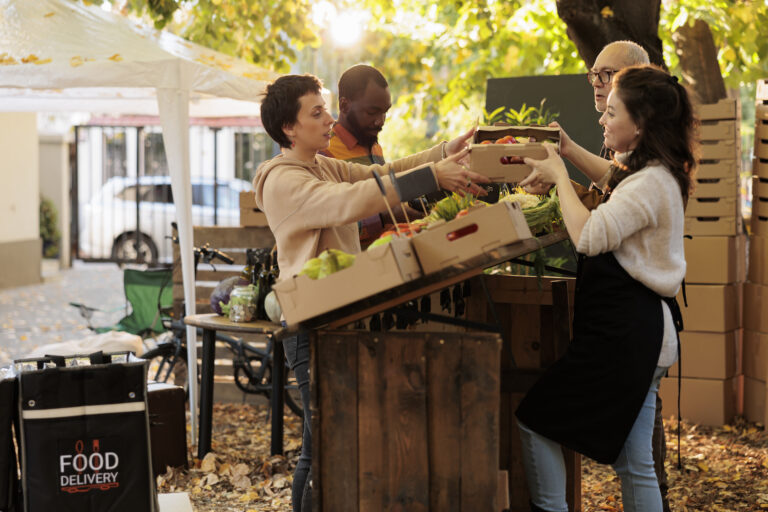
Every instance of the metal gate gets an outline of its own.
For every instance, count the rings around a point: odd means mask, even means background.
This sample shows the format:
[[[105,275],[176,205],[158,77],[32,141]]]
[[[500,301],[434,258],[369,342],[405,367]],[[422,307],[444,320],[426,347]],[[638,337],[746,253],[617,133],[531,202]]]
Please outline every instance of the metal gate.
[[[77,258],[87,261],[111,261],[119,263],[147,263],[151,266],[172,263],[171,224],[177,219],[160,126],[151,125],[96,125],[75,126],[75,167],[72,174],[72,244]],[[199,124],[190,126],[190,167],[192,186],[192,216],[194,225],[239,225],[239,192],[251,189],[250,182],[258,164],[276,154],[278,149],[259,126],[210,126]]]

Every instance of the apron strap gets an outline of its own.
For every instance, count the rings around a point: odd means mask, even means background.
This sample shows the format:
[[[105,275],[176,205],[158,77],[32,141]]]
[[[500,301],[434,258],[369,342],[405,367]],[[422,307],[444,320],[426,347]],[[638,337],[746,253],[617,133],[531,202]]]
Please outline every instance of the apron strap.
[[[678,378],[678,387],[677,402],[678,416],[677,433],[678,441],[677,446],[678,470],[682,470],[681,457],[681,450],[680,446],[681,434],[681,385],[682,367],[681,346],[679,333],[684,329],[682,314],[678,303],[676,297],[661,297],[669,307],[677,333]],[[687,301],[685,291],[685,282],[683,279],[683,297],[687,308]]]

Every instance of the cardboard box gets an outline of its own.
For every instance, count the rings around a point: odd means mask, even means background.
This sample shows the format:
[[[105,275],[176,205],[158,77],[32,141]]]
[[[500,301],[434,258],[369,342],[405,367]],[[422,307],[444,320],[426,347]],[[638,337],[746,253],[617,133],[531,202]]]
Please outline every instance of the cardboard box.
[[[753,196],[752,200],[751,209],[751,215],[764,218],[768,216],[768,197],[761,197]]]
[[[725,379],[741,374],[741,354],[742,346],[741,329],[725,333],[697,332],[686,330],[680,333],[682,365],[683,376],[692,378]],[[677,363],[669,369],[669,376],[677,376],[679,369],[679,364]]]
[[[709,198],[728,197],[737,197],[739,194],[739,182],[736,176],[727,178],[718,178],[702,179],[697,177],[693,193],[693,197]]]
[[[756,100],[761,101],[768,101],[768,79],[758,79],[756,82]]]
[[[685,217],[685,234],[695,236],[734,236],[740,233],[739,225],[741,218],[736,216],[706,217]]]
[[[717,103],[709,104],[698,104],[695,108],[698,117],[701,121],[712,120],[735,119],[739,118],[739,112],[736,99],[721,99]]]
[[[751,282],[758,284],[768,285],[768,236],[754,235],[750,237],[749,264],[749,273],[748,277]]]
[[[257,209],[250,209],[240,208],[240,226],[247,227],[268,227],[268,222],[265,213]]]
[[[711,426],[720,426],[731,421],[738,412],[740,376],[727,379],[699,379],[682,377],[681,381],[680,404],[681,416],[693,422]],[[662,413],[663,417],[677,416],[678,396],[678,377],[667,377],[662,379],[659,392],[663,404]]]
[[[768,104],[762,103],[757,103],[755,111],[755,116],[756,122],[762,120],[768,120]]]
[[[698,197],[694,196],[689,198],[688,204],[685,213],[685,217],[734,217],[739,215],[741,202],[739,197]]]
[[[244,208],[248,209],[252,208],[254,209],[258,208],[258,207],[255,201],[255,195],[253,191],[241,191],[239,195],[239,200],[240,208]]]
[[[752,185],[752,191],[754,197],[760,197],[768,199],[768,178],[762,178],[758,176],[753,176]]]
[[[687,263],[685,280],[687,284],[729,284],[744,280],[746,268],[746,238],[742,235],[729,237],[708,237],[697,236],[690,239],[684,239],[684,249]]]
[[[768,333],[762,333],[744,328],[743,335],[743,343],[742,362],[744,375],[748,377],[763,381],[768,381]]]
[[[762,381],[745,376],[744,379],[744,417],[749,421],[759,423],[764,425],[768,424],[768,418],[766,418],[766,400],[767,396],[766,383]]]
[[[471,170],[487,176],[494,182],[516,183],[523,180],[532,171],[531,167],[522,163],[522,157],[530,157],[536,159],[543,159],[547,157],[546,150],[541,142],[535,142],[512,144],[482,144],[483,141],[494,141],[508,135],[519,137],[533,137],[540,141],[548,139],[555,141],[559,146],[559,129],[546,127],[524,126],[483,126],[478,128],[471,145],[472,156],[470,166]]]
[[[764,160],[768,158],[768,143],[763,142],[755,143],[754,151],[755,155],[759,158]]]
[[[397,286],[417,278],[422,275],[416,256],[409,239],[394,239],[392,242],[358,254],[352,266],[321,279],[315,280],[303,275],[282,279],[273,285],[284,316],[290,326]]]
[[[733,159],[723,159],[719,160],[712,160],[704,162],[700,162],[695,173],[696,178],[701,180],[705,179],[724,178],[737,178],[739,175],[739,160]]]
[[[751,330],[766,333],[768,333],[768,286],[750,282],[744,283],[744,327]]]
[[[757,119],[755,129],[755,145],[762,141],[764,143],[768,143],[768,120],[764,119]]]
[[[700,160],[733,159],[738,159],[740,150],[738,141],[734,139],[729,140],[724,140],[713,142],[703,141],[700,146]]]
[[[739,283],[724,285],[718,285],[696,284],[686,285],[686,292],[688,307],[686,307],[682,296],[682,286],[677,298],[681,309],[685,331],[692,331],[729,332],[741,327],[740,316],[741,287]]]
[[[768,160],[763,160],[755,159],[753,162],[753,174],[758,176],[759,178],[768,179]]]
[[[502,201],[493,205],[474,209],[467,215],[421,232],[413,237],[412,243],[422,269],[425,275],[433,273],[450,266],[458,265],[478,256],[491,252],[499,247],[533,237],[521,209],[518,203]]]
[[[756,235],[764,236],[768,237],[768,216],[764,216],[762,210],[757,214],[753,213],[751,219],[751,234]]]
[[[737,137],[739,132],[739,128],[735,120],[714,120],[712,121],[702,121],[699,130],[699,138],[701,141],[724,140],[735,140]]]

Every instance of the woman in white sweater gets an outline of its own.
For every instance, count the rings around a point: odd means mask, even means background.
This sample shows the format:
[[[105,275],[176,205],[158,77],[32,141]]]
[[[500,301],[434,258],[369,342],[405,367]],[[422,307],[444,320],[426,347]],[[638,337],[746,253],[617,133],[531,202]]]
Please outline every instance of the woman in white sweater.
[[[693,154],[695,122],[689,97],[676,78],[653,66],[626,68],[615,75],[606,110],[599,123],[604,127],[605,145],[615,152],[613,164],[599,184],[606,189],[608,198],[593,211],[587,211],[573,191],[563,162],[550,145],[547,160],[526,160],[535,170],[522,185],[557,184],[565,225],[580,255],[576,289],[573,340],[566,355],[552,366],[526,396],[516,413],[521,434],[524,463],[532,500],[532,511],[568,512],[565,496],[565,467],[560,446],[565,446],[600,462],[612,465],[621,479],[623,504],[625,512],[661,512],[662,504],[651,451],[656,393],[661,377],[676,360],[679,348],[677,331],[683,327],[675,297],[686,271],[683,249],[684,211],[696,162]]]

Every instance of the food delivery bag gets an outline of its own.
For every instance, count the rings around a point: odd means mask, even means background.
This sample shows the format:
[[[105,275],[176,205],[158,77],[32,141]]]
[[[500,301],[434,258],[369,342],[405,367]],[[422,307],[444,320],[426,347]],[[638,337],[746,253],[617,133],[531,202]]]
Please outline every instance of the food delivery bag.
[[[19,490],[18,481],[16,448],[13,439],[13,427],[17,409],[17,380],[13,378],[4,379],[0,378],[0,512],[15,512],[20,509],[17,499]]]
[[[158,512],[157,497],[152,474],[146,394],[147,385],[145,362],[48,368],[19,375],[19,405],[23,496],[25,512]]]

